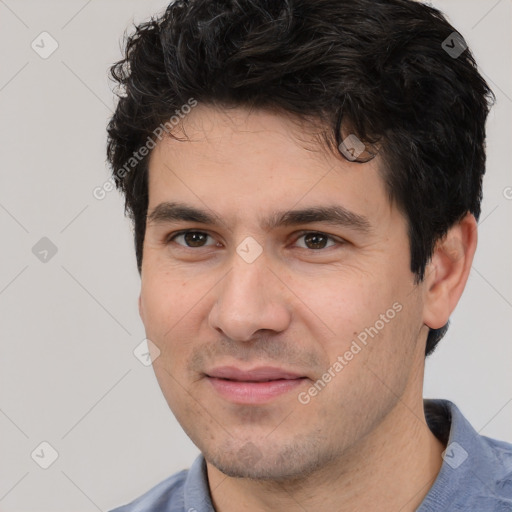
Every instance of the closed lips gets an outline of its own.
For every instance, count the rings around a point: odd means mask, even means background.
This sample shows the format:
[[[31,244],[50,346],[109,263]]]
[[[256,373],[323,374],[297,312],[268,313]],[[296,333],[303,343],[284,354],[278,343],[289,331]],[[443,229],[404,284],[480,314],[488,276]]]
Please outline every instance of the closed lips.
[[[231,367],[217,367],[205,374],[209,377],[227,380],[246,382],[266,382],[276,380],[289,380],[305,378],[305,376],[301,375],[278,368],[270,367],[260,367],[248,370],[240,370],[239,368]]]

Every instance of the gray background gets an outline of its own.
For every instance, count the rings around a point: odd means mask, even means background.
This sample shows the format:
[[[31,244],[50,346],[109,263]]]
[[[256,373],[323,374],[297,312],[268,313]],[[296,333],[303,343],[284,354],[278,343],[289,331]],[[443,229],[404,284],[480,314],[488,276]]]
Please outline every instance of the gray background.
[[[167,2],[154,0],[96,0],[48,1],[0,0],[0,128],[1,152],[0,223],[1,236],[0,295],[1,320],[0,407],[0,511],[103,511],[131,500],[172,473],[189,466],[198,452],[182,431],[162,397],[152,371],[133,356],[133,350],[146,337],[137,310],[139,284],[130,225],[123,217],[123,200],[115,191],[99,202],[91,193],[109,177],[105,162],[105,126],[115,104],[105,70],[120,57],[120,38],[128,25],[160,12]],[[512,218],[512,176],[510,169],[512,94],[511,0],[450,0],[431,2],[442,9],[467,40],[498,99],[488,125],[488,167],[479,236],[479,247],[466,290],[452,319],[452,326],[436,354],[427,361],[425,396],[452,399],[481,434],[512,441],[511,331],[512,327],[512,238],[509,231]],[[30,47],[43,30],[49,32],[60,47],[45,60]],[[31,250],[45,236],[57,247],[57,254],[42,262]],[[31,458],[31,453],[45,440],[60,454],[47,470],[35,463],[51,456],[44,446]]]

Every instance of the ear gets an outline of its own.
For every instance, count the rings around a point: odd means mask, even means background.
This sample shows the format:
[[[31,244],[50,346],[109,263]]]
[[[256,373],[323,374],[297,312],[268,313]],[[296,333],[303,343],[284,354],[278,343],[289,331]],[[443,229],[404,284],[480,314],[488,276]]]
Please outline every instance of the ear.
[[[144,313],[142,303],[142,293],[139,294],[138,303],[139,314],[144,324]]]
[[[461,296],[467,282],[477,245],[477,224],[474,216],[468,213],[462,220],[450,228],[445,237],[437,242],[434,252],[425,272],[424,287],[424,315],[423,320],[426,325],[433,329],[441,328],[447,323]]]

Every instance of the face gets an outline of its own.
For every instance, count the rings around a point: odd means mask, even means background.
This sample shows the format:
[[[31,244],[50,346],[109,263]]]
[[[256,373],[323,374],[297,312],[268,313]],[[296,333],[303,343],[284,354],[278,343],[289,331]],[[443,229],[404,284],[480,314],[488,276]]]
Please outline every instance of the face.
[[[188,140],[162,140],[152,152],[149,167],[149,215],[143,251],[140,311],[148,339],[156,346],[153,365],[161,389],[176,418],[209,463],[227,475],[278,480],[299,477],[327,465],[353,449],[394,411],[398,401],[417,385],[418,370],[423,365],[426,331],[422,319],[422,289],[413,283],[405,218],[388,200],[376,158],[365,164],[349,162],[308,141],[312,131],[274,113],[236,109],[223,112],[200,104],[183,121]]]

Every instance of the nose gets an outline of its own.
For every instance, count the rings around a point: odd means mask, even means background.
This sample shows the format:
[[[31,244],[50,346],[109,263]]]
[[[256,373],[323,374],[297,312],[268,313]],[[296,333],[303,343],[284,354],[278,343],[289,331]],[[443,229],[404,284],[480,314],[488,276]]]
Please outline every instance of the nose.
[[[235,341],[249,341],[255,339],[259,330],[280,332],[286,330],[291,320],[291,302],[286,293],[287,289],[267,266],[266,258],[262,255],[255,262],[247,263],[235,253],[231,269],[216,289],[217,295],[209,315],[209,325],[224,335]]]

